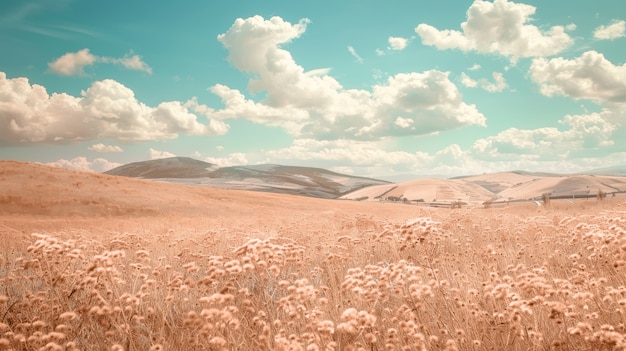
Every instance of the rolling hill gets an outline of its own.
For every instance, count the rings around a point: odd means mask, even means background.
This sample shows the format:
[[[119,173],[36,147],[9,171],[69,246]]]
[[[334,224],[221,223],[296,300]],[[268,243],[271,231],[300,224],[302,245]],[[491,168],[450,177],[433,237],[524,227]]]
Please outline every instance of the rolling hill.
[[[106,172],[106,174],[135,178],[148,179],[172,183],[228,189],[247,190],[321,198],[366,201],[391,201],[446,206],[456,203],[467,205],[479,205],[485,202],[535,201],[542,199],[545,193],[554,199],[595,197],[598,193],[613,194],[626,192],[626,177],[619,176],[619,169],[596,170],[598,174],[585,173],[570,175],[517,171],[505,172],[450,178],[425,178],[393,183],[376,179],[341,174],[318,168],[289,166],[270,164],[224,167],[186,157],[174,157],[127,164]]]
[[[594,175],[562,175],[516,171],[452,178],[454,179],[422,179],[392,184],[374,186],[358,190],[340,197],[343,199],[365,201],[379,201],[383,200],[422,203],[433,205],[443,205],[455,203],[478,205],[487,201],[495,203],[542,200],[545,193],[552,199],[567,199],[597,197],[599,193],[610,195],[621,193],[626,193],[626,177]]]
[[[213,164],[185,157],[175,157],[162,159],[131,163],[110,170],[104,173],[111,175],[157,180],[188,185],[210,186],[215,188],[249,190],[333,199],[350,192],[364,187],[389,183],[382,180],[346,175],[318,168],[275,165],[270,164],[258,165],[224,167],[220,168]]]

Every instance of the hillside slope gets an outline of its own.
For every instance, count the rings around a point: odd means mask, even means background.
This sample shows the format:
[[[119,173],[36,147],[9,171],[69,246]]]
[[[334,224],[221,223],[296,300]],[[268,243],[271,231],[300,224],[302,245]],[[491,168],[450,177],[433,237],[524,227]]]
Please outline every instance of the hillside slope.
[[[227,189],[249,190],[333,199],[350,192],[367,186],[389,183],[381,180],[347,175],[318,168],[275,165],[270,164],[226,167],[220,168],[212,164],[184,157],[176,157],[156,160],[137,162],[121,166],[106,172],[106,174],[129,177],[152,179],[189,185],[196,185]]]

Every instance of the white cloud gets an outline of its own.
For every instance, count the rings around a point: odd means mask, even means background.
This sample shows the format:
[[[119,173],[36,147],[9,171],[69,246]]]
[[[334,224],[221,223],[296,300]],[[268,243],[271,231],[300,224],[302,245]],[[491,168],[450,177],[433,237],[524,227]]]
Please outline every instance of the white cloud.
[[[247,159],[246,154],[242,153],[232,153],[225,157],[221,158],[211,157],[204,157],[204,161],[217,165],[219,167],[228,167],[233,166],[248,165],[249,163]]]
[[[503,74],[499,72],[493,72],[492,75],[493,81],[483,78],[476,80],[472,78],[463,71],[461,74],[461,82],[464,86],[472,88],[479,87],[486,91],[494,93],[497,92],[501,92],[509,86],[507,84]]]
[[[172,153],[165,151],[158,150],[151,148],[149,150],[150,158],[151,160],[158,159],[167,158],[176,157],[176,155]]]
[[[602,40],[612,40],[626,36],[625,35],[626,27],[626,23],[623,19],[619,21],[615,21],[611,24],[607,26],[600,26],[594,30],[594,38]]]
[[[468,153],[455,144],[446,147],[431,155],[420,151],[414,153],[398,150],[390,149],[390,145],[383,142],[340,140],[324,141],[309,139],[296,139],[290,147],[271,151],[265,155],[270,159],[266,162],[288,164],[296,164],[300,163],[310,166],[317,166],[337,170],[345,174],[357,174],[361,176],[378,176],[399,174],[403,173],[433,175],[456,175],[482,172],[483,166],[478,165],[477,161],[473,161]]]
[[[520,169],[561,173],[575,172],[624,162],[618,156],[625,153],[609,153],[613,149],[619,148],[617,135],[626,131],[613,121],[617,118],[614,111],[606,110],[599,113],[566,116],[560,120],[561,128],[516,129],[511,128],[489,137],[477,140],[471,147],[464,149],[454,143],[432,153],[418,152],[412,153],[395,149],[392,143],[384,141],[358,141],[345,139],[331,140],[295,139],[290,147],[264,152],[267,163],[298,164],[334,169],[339,166],[343,174],[351,170],[356,174],[367,176],[376,176],[402,173],[453,176]],[[609,152],[608,156],[590,158],[590,151],[604,149]],[[401,125],[403,120],[399,119]]]
[[[220,157],[206,156],[198,151],[194,151],[193,157],[204,160],[204,161],[215,165],[219,167],[225,167],[245,165],[249,164],[246,154],[238,152],[229,154],[225,157]],[[225,149],[223,146],[216,146],[216,149],[219,153]]]
[[[118,58],[102,57],[99,58],[99,62],[108,63],[119,64],[123,66],[128,69],[134,70],[143,71],[147,73],[152,74],[152,69],[146,63],[142,61],[141,57],[138,55],[127,55],[122,58]]]
[[[219,110],[214,110],[193,100],[189,101],[187,105],[194,108],[195,111],[204,114],[217,124],[220,120],[231,119],[244,118],[253,122],[267,125],[281,127],[292,133],[297,133],[309,116],[308,112],[304,109],[301,109],[290,106],[280,107],[274,107],[248,99],[238,89],[232,89],[227,86],[221,84],[217,84],[209,90],[220,98],[225,107]]]
[[[90,53],[89,49],[86,48],[74,53],[66,53],[54,61],[48,64],[50,70],[55,73],[62,75],[85,75],[84,67],[92,65],[99,59],[97,57]]]
[[[373,86],[372,102],[377,118],[383,120],[383,127],[388,128],[395,119],[388,117],[401,115],[405,118],[411,119],[422,135],[438,131],[455,128],[466,125],[485,125],[485,117],[478,111],[474,105],[467,105],[462,100],[462,96],[455,85],[449,79],[449,73],[432,70],[421,73],[402,73],[388,78],[386,84]],[[382,131],[383,135],[393,134],[393,131]]]
[[[481,65],[477,64],[475,64],[468,68],[469,71],[476,71],[481,69]]]
[[[86,48],[74,53],[66,53],[54,61],[48,64],[50,71],[57,74],[69,76],[74,75],[85,75],[84,67],[93,65],[97,63],[108,63],[121,65],[128,69],[143,71],[152,74],[152,69],[144,62],[143,62],[140,56],[136,55],[131,56],[127,55],[122,58],[116,58],[93,55],[88,48]]]
[[[336,96],[336,90],[342,87],[336,80],[327,75],[306,75],[303,68],[295,63],[290,53],[279,46],[298,37],[305,31],[308,20],[304,19],[294,25],[284,21],[279,17],[273,17],[267,21],[258,15],[244,20],[239,18],[226,33],[218,35],[218,39],[229,51],[228,59],[237,69],[254,74],[255,78],[251,80],[248,85],[252,92],[267,91],[267,97],[266,104],[272,107],[280,107],[291,106],[304,108],[309,107],[317,107],[328,103]]]
[[[408,43],[408,40],[404,38],[400,37],[389,37],[388,39],[389,45],[392,50],[401,50],[405,49]]]
[[[49,95],[43,86],[36,84],[31,85],[26,78],[8,79],[5,73],[0,72],[0,139],[2,144],[48,143],[63,143],[102,138],[132,142],[153,140],[172,139],[181,134],[198,135],[213,135],[225,133],[228,128],[223,122],[211,120],[208,125],[200,123],[195,115],[179,102],[175,101],[161,103],[155,107],[148,106],[136,99],[133,91],[120,83],[109,79],[95,82],[77,98],[64,93]]]
[[[431,157],[424,153],[419,152],[415,153],[411,153],[403,151],[386,151],[384,143],[378,142],[346,140],[347,139],[333,140],[295,139],[290,147],[276,150],[271,150],[267,152],[268,159],[278,162],[283,162],[287,164],[291,164],[303,161],[324,161],[328,164],[334,164],[337,166],[346,165],[362,167],[398,169],[402,169],[418,165],[422,165],[431,160]]]
[[[200,152],[196,151],[193,156],[199,159],[202,159],[207,162],[215,165],[219,167],[228,167],[233,166],[248,165],[249,162],[245,153],[231,153],[225,157],[221,157],[205,156]],[[216,149],[219,153],[224,150],[224,146],[217,146]]]
[[[577,29],[577,25],[573,23],[571,23],[567,25],[566,24],[565,29],[568,31],[573,31]]]
[[[363,59],[356,51],[352,46],[348,46],[347,48],[350,53],[359,63],[363,63]]]
[[[478,82],[470,77],[464,72],[462,72],[461,75],[461,82],[464,86],[472,88],[478,86]]]
[[[241,91],[219,84],[212,87],[211,91],[220,97],[225,107],[219,111],[194,103],[194,109],[213,119],[244,118],[254,122],[283,128],[289,133],[300,138],[341,139],[376,139],[391,135],[424,134],[471,125],[485,125],[485,117],[472,105],[464,103],[458,89],[449,79],[449,73],[433,70],[421,73],[405,73],[391,77],[384,83],[373,86],[371,90],[346,89],[325,70],[314,70],[315,74],[309,74],[295,62],[289,52],[281,48],[281,44],[286,43],[300,36],[306,28],[307,19],[293,25],[276,16],[267,21],[258,15],[247,19],[238,19],[227,32],[217,37],[229,51],[228,60],[239,70],[250,73],[252,77],[247,87],[254,93],[264,92],[264,100],[257,102],[247,98]],[[414,128],[407,129],[394,125],[398,115],[411,120]]]
[[[100,143],[88,147],[88,150],[94,151],[102,153],[109,152],[123,152],[123,150],[121,147],[113,145],[107,145]]]
[[[619,66],[614,65],[601,54],[595,51],[584,52],[580,57],[574,59],[556,58],[552,59],[538,58],[533,60],[530,70],[532,80],[539,84],[541,93],[547,96],[563,95],[578,99],[588,99],[599,103],[626,104],[626,64]]]
[[[77,157],[70,160],[62,159],[54,162],[46,163],[46,165],[76,170],[82,171],[93,172],[97,172],[101,173],[120,166],[122,165],[119,163],[111,162],[105,159],[101,158],[97,158],[90,161],[85,157]]]
[[[394,123],[397,126],[401,128],[409,128],[413,124],[413,120],[400,117],[397,117]]]
[[[563,131],[553,127],[547,127],[527,130],[511,128],[490,137],[477,140],[471,150],[473,155],[479,159],[504,160],[519,158],[530,160],[560,160],[567,159],[573,153],[579,151],[599,148],[613,145],[612,137],[618,127],[609,121],[611,112],[606,111],[602,113],[595,113],[584,115],[567,115],[559,122],[568,128]]]
[[[477,0],[467,10],[467,21],[461,24],[462,31],[452,30],[440,30],[430,25],[422,23],[416,27],[415,31],[422,39],[424,45],[436,46],[440,50],[457,48],[463,51],[475,51],[483,53],[496,53],[510,58],[514,62],[523,57],[533,57],[554,55],[562,51],[572,43],[572,39],[566,34],[564,26],[555,26],[546,31],[542,31],[539,27],[528,24],[536,10],[534,6],[502,0],[489,1]]]
[[[505,80],[503,74],[499,72],[492,72],[493,82],[491,82],[485,79],[481,79],[480,84],[481,82],[481,87],[485,90],[489,92],[502,92],[508,85]]]

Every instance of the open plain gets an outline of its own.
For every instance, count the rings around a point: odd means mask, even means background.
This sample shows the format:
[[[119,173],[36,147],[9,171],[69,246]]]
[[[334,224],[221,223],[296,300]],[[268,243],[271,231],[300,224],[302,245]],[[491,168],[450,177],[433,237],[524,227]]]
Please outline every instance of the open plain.
[[[0,350],[626,350],[626,204],[623,196],[556,201],[540,206],[532,202],[493,207],[434,208],[398,203],[320,199],[288,195],[189,186],[74,171],[21,162],[0,161]]]

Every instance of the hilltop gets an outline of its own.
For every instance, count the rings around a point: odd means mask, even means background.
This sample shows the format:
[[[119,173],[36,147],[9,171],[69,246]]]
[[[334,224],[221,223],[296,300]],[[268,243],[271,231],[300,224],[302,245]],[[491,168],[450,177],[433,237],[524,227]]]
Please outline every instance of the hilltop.
[[[500,203],[543,200],[545,195],[552,199],[576,199],[603,196],[614,196],[618,194],[626,193],[626,177],[618,176],[588,175],[560,175],[544,173],[535,173],[515,171],[488,174],[447,179],[421,179],[410,181],[369,187],[344,195],[342,199],[366,201],[379,201],[383,200],[416,203],[423,203],[432,205],[471,204],[478,205],[487,202],[496,204]]]
[[[157,180],[188,185],[196,185],[227,189],[249,190],[323,198],[335,198],[361,188],[381,184],[387,184],[388,181],[342,174],[319,168],[288,166],[270,164],[224,167],[186,157],[173,157],[169,158],[131,163],[110,170],[104,173],[111,175]]]
[[[172,183],[227,189],[257,191],[320,198],[366,201],[389,201],[437,206],[494,204],[524,201],[538,201],[548,197],[552,199],[571,199],[612,196],[626,192],[626,177],[621,175],[622,167],[616,167],[593,170],[585,173],[566,175],[518,170],[509,172],[490,173],[449,178],[422,178],[393,183],[383,180],[342,174],[319,168],[290,166],[270,164],[223,167],[186,157],[174,157],[162,159],[129,163],[104,173],[111,175],[154,180]]]

